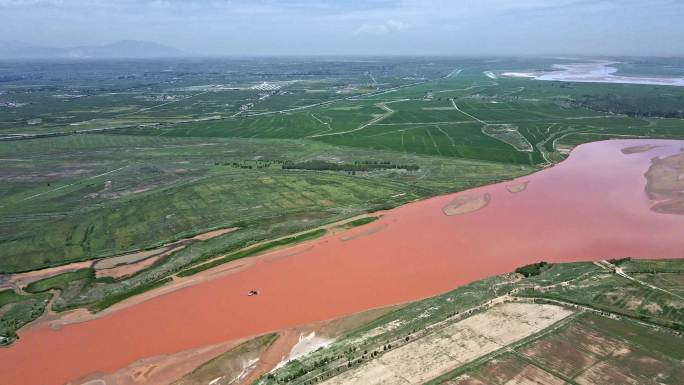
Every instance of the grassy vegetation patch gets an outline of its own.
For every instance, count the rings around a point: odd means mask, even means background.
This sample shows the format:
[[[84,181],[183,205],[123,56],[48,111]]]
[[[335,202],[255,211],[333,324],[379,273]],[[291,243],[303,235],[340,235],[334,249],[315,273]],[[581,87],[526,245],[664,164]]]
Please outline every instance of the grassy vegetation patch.
[[[70,283],[77,280],[85,280],[89,281],[95,279],[95,270],[91,268],[87,268],[72,272],[64,273],[40,280],[32,282],[23,289],[30,293],[37,293],[44,292],[55,289],[61,291],[65,291]]]
[[[588,270],[580,275],[575,275],[573,284],[555,286],[540,291],[530,287],[520,291],[519,295],[531,297],[552,299],[580,305],[643,321],[675,330],[684,331],[684,302],[678,294],[684,284],[684,280],[680,280],[668,272],[661,272],[639,273],[638,279],[645,282],[650,281],[656,284],[668,283],[657,289],[605,270]],[[639,261],[631,260],[625,262],[624,267],[641,264],[646,266],[652,263],[656,266],[674,271],[680,269],[684,262],[680,260],[662,261]],[[554,273],[555,264],[549,269],[544,269],[538,277],[533,277],[533,282],[537,279]],[[566,280],[573,280],[572,275]],[[662,283],[659,278],[665,278]]]
[[[50,293],[36,294],[38,295],[15,297],[11,298],[14,302],[5,303],[0,306],[0,346],[12,344],[18,338],[16,333],[20,328],[36,319],[42,315],[48,302],[51,297]],[[4,294],[4,300],[10,299],[8,295]]]
[[[6,289],[8,290],[4,290],[0,291],[0,307],[2,307],[10,303],[18,302],[23,301],[26,297],[20,294],[17,294],[14,290],[10,289]]]
[[[72,281],[81,280],[95,280],[95,269],[87,268],[71,272],[59,274],[54,276],[29,283],[24,289],[26,291],[30,293],[40,293],[55,289],[63,291],[67,288]]]
[[[167,277],[167,278],[141,285],[131,290],[118,293],[117,294],[108,296],[103,299],[88,306],[89,310],[93,312],[99,312],[109,307],[130,297],[141,294],[145,292],[162,286],[172,281],[172,277]]]
[[[302,234],[262,244],[243,250],[195,267],[181,271],[178,276],[184,277],[196,274],[197,273],[220,265],[231,261],[261,253],[273,248],[282,246],[289,245],[314,239],[326,234],[326,229],[319,229]]]
[[[11,289],[6,289],[8,290],[4,290],[0,291],[0,308],[5,305],[12,303],[19,302],[25,299],[26,297],[16,293],[15,291]]]
[[[371,223],[381,218],[381,216],[372,216],[370,217],[362,218],[352,221],[345,223],[343,227],[347,229],[362,226],[366,224]]]

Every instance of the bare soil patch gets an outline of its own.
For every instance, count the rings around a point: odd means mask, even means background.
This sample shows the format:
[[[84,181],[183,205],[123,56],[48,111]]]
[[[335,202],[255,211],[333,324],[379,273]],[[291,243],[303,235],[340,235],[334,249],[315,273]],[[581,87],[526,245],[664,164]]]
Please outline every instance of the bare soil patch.
[[[460,195],[455,198],[446,206],[443,209],[444,214],[448,216],[461,215],[477,211],[487,206],[491,200],[491,193],[486,193],[480,196]]]
[[[201,234],[197,235],[191,239],[203,241],[217,237],[231,232],[237,231],[240,228],[236,227],[231,227],[233,228],[216,229],[218,230],[211,231]]]
[[[657,212],[672,214],[684,214],[684,153],[680,153],[662,159],[658,158],[652,159],[652,163],[645,175],[647,179],[646,191],[650,198],[658,202],[651,209]]]
[[[69,382],[65,385],[127,385],[144,384],[167,385],[172,383],[179,378],[190,372],[204,362],[222,354],[240,344],[243,341],[237,340],[210,346],[186,350],[181,352],[142,359],[112,373],[94,373]]]
[[[23,287],[34,281],[50,277],[51,276],[74,271],[90,267],[93,263],[93,261],[86,261],[82,262],[77,262],[55,267],[36,270],[29,272],[11,274],[5,280],[14,284],[19,287]]]
[[[623,374],[621,369],[614,366],[607,362],[600,362],[575,379],[578,384],[585,385],[613,385],[617,384],[632,385],[639,385],[638,381]]]
[[[441,330],[389,352],[363,366],[343,373],[325,382],[328,385],[354,383],[365,384],[408,383],[414,384],[423,383],[475,359],[537,332],[570,315],[572,311],[557,306],[517,303],[507,303],[495,307],[485,312],[455,323]]]
[[[506,185],[506,189],[511,193],[519,193],[523,191],[528,187],[529,181],[524,182],[512,185]]]
[[[170,253],[166,253],[163,255],[159,255],[147,258],[135,263],[126,264],[111,268],[108,269],[96,270],[96,278],[105,277],[112,277],[117,279],[132,275],[149,267],[154,264],[166,255]],[[180,249],[175,249],[172,251],[176,251]]]
[[[476,370],[477,373],[470,373],[474,376],[488,384],[502,384],[519,374],[528,364],[515,356],[511,354],[505,355],[501,358],[497,358],[490,361]]]
[[[626,348],[625,344],[620,341],[608,337],[588,327],[577,324],[574,324],[573,326],[563,331],[560,338],[564,340],[573,342],[576,349],[580,349],[599,357],[603,357]]]
[[[659,146],[648,144],[644,144],[646,145],[640,145],[628,147],[622,149],[621,152],[625,154],[633,154],[646,152],[658,147]]]
[[[470,376],[468,375],[462,375],[455,379],[448,381],[442,385],[489,385],[489,384],[478,379]]]
[[[662,313],[663,310],[661,306],[657,303],[650,303],[644,306],[644,308],[651,314],[658,314]]]
[[[176,243],[171,245],[155,249],[142,251],[99,260],[92,265],[97,270],[104,270],[113,268],[121,265],[134,264],[154,256],[167,255],[183,247],[181,244]]]
[[[595,364],[598,360],[597,358],[585,351],[576,347],[575,341],[566,339],[565,335],[562,333],[550,338],[546,338],[533,344],[521,353],[526,356],[542,363],[544,367],[550,368],[557,372],[565,375],[571,377]]]
[[[541,385],[539,384],[548,385],[564,385],[565,381],[556,377],[551,374],[532,365],[528,365],[520,373],[503,384],[506,385]]]

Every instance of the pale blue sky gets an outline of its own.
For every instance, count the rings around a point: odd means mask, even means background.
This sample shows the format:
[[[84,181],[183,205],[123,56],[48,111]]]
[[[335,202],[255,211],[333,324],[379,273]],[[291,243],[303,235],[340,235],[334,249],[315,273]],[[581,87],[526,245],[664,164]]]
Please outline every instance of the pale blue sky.
[[[162,43],[196,54],[247,55],[411,54],[422,55],[507,55],[511,54],[546,55],[607,54],[684,56],[684,1],[678,0],[329,0],[0,0],[0,40],[17,40],[35,44],[58,46],[101,44],[123,39],[144,40]]]

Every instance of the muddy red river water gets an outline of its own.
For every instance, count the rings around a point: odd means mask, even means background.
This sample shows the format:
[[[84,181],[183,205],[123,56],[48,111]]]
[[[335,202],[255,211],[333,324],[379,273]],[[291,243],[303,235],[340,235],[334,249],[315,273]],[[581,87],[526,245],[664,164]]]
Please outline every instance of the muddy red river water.
[[[657,213],[649,209],[653,204],[644,192],[646,181],[644,174],[649,167],[651,158],[680,152],[684,141],[601,141],[577,147],[567,160],[556,166],[516,180],[409,204],[388,212],[379,220],[367,225],[294,247],[304,251],[281,258],[262,258],[249,268],[151,299],[100,318],[54,330],[39,324],[22,331],[20,341],[10,348],[0,350],[0,385],[43,385],[60,384],[95,371],[113,371],[141,358],[164,354],[357,312],[362,310],[431,296],[484,277],[511,271],[517,266],[542,260],[551,262],[593,260],[615,257],[672,258],[684,255],[684,216]],[[442,209],[460,195],[481,196],[489,195],[486,206],[470,213],[447,216]],[[650,143],[659,146],[641,153],[623,154],[622,148]],[[511,187],[528,182],[523,191],[511,192]],[[258,288],[259,296],[247,297],[246,292]],[[271,253],[275,256],[289,251],[280,250]]]

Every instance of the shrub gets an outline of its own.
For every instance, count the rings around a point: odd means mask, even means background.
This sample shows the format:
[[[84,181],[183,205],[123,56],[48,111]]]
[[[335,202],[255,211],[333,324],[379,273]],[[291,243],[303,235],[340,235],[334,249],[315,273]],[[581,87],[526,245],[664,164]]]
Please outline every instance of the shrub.
[[[515,270],[516,273],[521,274],[525,277],[535,276],[540,274],[543,268],[549,264],[546,262],[542,261],[537,263],[527,265],[520,267]]]

